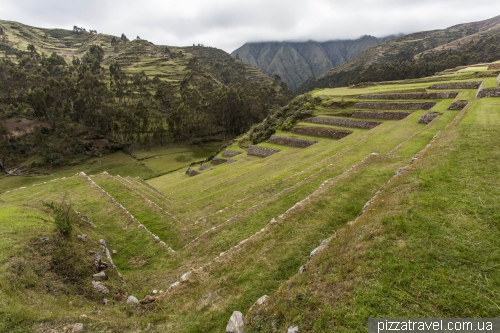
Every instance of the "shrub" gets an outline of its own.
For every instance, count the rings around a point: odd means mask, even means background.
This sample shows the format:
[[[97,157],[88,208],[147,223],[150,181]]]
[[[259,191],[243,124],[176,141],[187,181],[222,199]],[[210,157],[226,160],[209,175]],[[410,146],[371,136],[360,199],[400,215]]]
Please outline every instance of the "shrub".
[[[57,230],[60,234],[66,238],[71,238],[73,227],[73,216],[72,212],[71,203],[67,201],[66,197],[63,197],[58,205],[53,202],[49,203],[44,202],[44,206],[45,206],[51,209],[53,213],[54,222]]]

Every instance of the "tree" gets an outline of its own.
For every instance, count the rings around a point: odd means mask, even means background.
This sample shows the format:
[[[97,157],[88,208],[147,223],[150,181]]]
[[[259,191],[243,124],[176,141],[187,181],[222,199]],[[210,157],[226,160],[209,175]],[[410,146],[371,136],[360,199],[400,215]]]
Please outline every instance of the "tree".
[[[125,43],[129,41],[129,40],[123,32],[120,38],[121,40],[121,41]]]

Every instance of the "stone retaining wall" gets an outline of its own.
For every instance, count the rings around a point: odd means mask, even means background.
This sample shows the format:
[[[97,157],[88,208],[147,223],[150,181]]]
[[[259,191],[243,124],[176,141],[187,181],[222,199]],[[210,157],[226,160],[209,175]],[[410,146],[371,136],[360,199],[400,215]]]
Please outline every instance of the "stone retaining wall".
[[[481,81],[477,81],[475,82],[465,82],[445,83],[435,84],[430,87],[430,89],[478,89],[482,83]]]
[[[436,102],[409,102],[405,103],[387,102],[359,102],[354,105],[355,108],[370,109],[377,109],[400,110],[418,110],[422,109],[425,110],[429,110],[437,104]]]
[[[487,69],[490,70],[495,70],[500,69],[500,63],[493,63],[489,65]]]
[[[223,159],[218,157],[214,157],[211,161],[212,164],[217,165],[223,164],[227,162],[227,159]]]
[[[302,148],[306,148],[318,142],[318,141],[296,138],[285,136],[278,136],[274,135],[267,141],[270,143],[284,145]]]
[[[360,111],[356,111],[350,116],[353,118],[375,119],[397,120],[405,119],[407,117],[412,114],[409,112],[380,112]]]
[[[267,157],[279,152],[281,150],[277,150],[269,148],[259,147],[261,146],[250,145],[248,148],[247,153],[248,155],[252,155],[264,157]]]
[[[476,96],[476,98],[493,97],[500,97],[500,88],[485,88],[479,90]]]
[[[379,94],[367,94],[358,96],[358,99],[383,99],[393,100],[416,99],[441,99],[454,98],[459,94],[456,92],[423,92],[421,93],[401,93]]]
[[[208,164],[202,163],[199,168],[199,170],[205,170],[210,169],[213,167]]]
[[[353,132],[349,131],[345,131],[325,128],[319,127],[294,127],[292,130],[293,133],[295,133],[314,136],[327,137],[329,138],[340,139],[349,135]]]
[[[440,115],[438,114],[435,113],[431,114],[426,114],[422,115],[418,122],[418,123],[423,124],[428,124]]]
[[[315,117],[313,118],[309,118],[302,121],[306,122],[317,123],[321,124],[332,125],[347,127],[355,128],[370,129],[374,128],[383,123],[380,122],[376,122],[364,121],[348,119],[330,118]]]
[[[467,107],[468,102],[453,102],[448,108],[448,110],[462,110],[466,105]]]
[[[233,150],[227,149],[223,152],[223,156],[226,157],[233,157],[238,155],[242,153],[242,152],[237,151]]]

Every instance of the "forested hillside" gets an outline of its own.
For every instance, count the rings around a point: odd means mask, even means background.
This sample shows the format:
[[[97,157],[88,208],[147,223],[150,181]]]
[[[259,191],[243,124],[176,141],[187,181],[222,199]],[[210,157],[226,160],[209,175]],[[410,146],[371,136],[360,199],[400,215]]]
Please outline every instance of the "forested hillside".
[[[99,154],[104,152],[92,149],[90,140],[105,140],[104,147],[118,149],[131,145],[151,146],[171,142],[189,142],[195,140],[225,140],[245,132],[253,124],[262,121],[273,108],[283,105],[289,99],[290,93],[283,85],[248,65],[236,60],[221,50],[199,46],[176,48],[155,45],[145,40],[138,39],[131,41],[123,34],[121,38],[99,34],[75,27],[73,31],[36,29],[13,22],[1,21],[0,99],[0,130],[5,143],[0,150],[0,158],[4,165],[10,165],[31,154],[43,155],[45,163],[60,164],[72,156],[92,152]],[[15,125],[24,119],[30,120],[34,126],[43,124],[43,129],[22,128]]]

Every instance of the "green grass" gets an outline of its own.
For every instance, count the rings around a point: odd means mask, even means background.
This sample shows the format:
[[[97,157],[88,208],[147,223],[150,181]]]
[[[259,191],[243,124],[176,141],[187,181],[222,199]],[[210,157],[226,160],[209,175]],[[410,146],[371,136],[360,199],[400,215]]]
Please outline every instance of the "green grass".
[[[201,160],[219,148],[220,144],[192,147],[172,146],[132,152],[132,156],[119,153],[92,160],[81,165],[40,177],[5,177],[0,180],[0,188],[6,190],[28,185],[26,189],[0,193],[0,264],[4,268],[0,274],[0,332],[60,329],[71,323],[84,322],[88,331],[218,332],[223,330],[232,312],[238,310],[246,314],[251,305],[263,294],[272,296],[257,316],[250,312],[247,317],[247,332],[270,332],[272,324],[282,332],[293,324],[304,332],[366,331],[367,317],[482,317],[499,315],[500,277],[495,270],[500,254],[496,247],[499,230],[497,149],[500,99],[474,100],[476,90],[461,90],[458,99],[473,101],[472,107],[461,112],[446,110],[452,99],[440,100],[431,111],[417,110],[401,121],[386,121],[372,130],[350,129],[354,133],[340,140],[315,138],[319,142],[305,149],[265,143],[259,145],[282,150],[265,159],[244,154],[233,157],[238,162],[216,166],[194,177],[184,174],[185,168],[193,161]],[[70,197],[74,208],[90,218],[96,228],[84,227],[92,245],[102,237],[115,252],[113,259],[126,283],[125,292],[141,298],[155,289],[164,291],[186,272],[191,272],[191,278],[150,305],[130,306],[115,298],[106,308],[96,300],[69,294],[55,296],[40,288],[29,287],[23,292],[11,290],[10,274],[13,256],[28,260],[28,241],[55,233],[49,212],[42,206],[42,200],[59,200],[65,193]],[[428,88],[432,83],[399,83],[360,88],[343,88],[315,91],[326,106],[333,101],[354,100],[360,93],[413,91]],[[309,264],[305,274],[297,275],[299,267],[306,263],[312,250],[336,232],[338,237]],[[137,224],[142,223],[176,251],[170,253]],[[421,114],[438,111],[441,115],[428,125],[417,124]],[[114,201],[84,178],[72,175],[83,170],[111,196]],[[366,202],[380,190],[378,196],[353,226],[346,224],[358,216]],[[352,108],[336,110],[318,107],[314,115],[353,112]],[[473,79],[465,74],[449,75],[450,80]],[[64,176],[68,178],[37,186],[30,185]],[[407,170],[392,182],[387,183],[401,167]],[[279,130],[276,135],[310,138]],[[131,219],[119,205],[123,205],[138,221]],[[155,60],[149,59],[140,66],[154,65]],[[140,180],[146,178],[159,192]],[[441,133],[429,148],[425,148],[437,134]],[[424,149],[411,166],[412,157]]]
[[[251,332],[265,331],[273,320],[279,329],[298,324],[303,331],[366,331],[368,317],[404,318],[409,317],[490,318],[499,316],[500,276],[495,268],[500,255],[497,245],[499,212],[495,203],[500,193],[497,180],[498,168],[496,142],[500,117],[497,111],[500,101],[493,99],[483,99],[474,102],[460,122],[443,131],[436,142],[409,170],[386,189],[356,225],[344,229],[323,253],[312,261],[304,275],[295,277],[277,293],[263,312],[263,316],[253,322]]]

